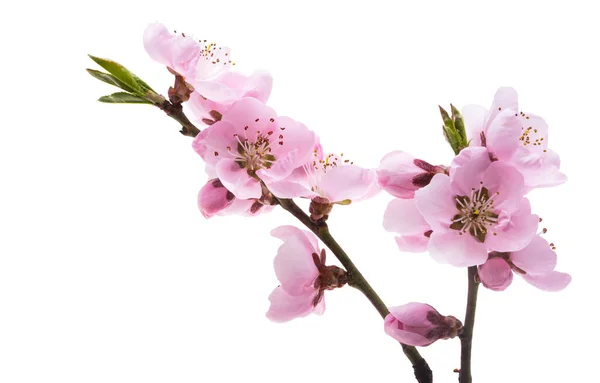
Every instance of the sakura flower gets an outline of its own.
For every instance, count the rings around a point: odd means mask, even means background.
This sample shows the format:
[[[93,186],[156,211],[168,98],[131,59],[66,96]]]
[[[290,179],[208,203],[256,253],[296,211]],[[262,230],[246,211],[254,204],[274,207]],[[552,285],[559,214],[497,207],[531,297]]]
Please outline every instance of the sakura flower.
[[[399,234],[395,239],[400,251],[413,252],[422,252],[427,250],[429,239],[432,233],[431,227],[427,223],[418,209],[414,199],[396,199],[389,202],[384,215],[383,226],[385,230]]]
[[[432,257],[440,262],[462,267],[482,264],[487,260],[488,250],[505,251],[514,251],[522,249],[527,246],[535,234],[538,224],[538,217],[532,214],[528,200],[524,198],[523,176],[511,166],[503,162],[491,162],[486,148],[472,147],[461,151],[452,163],[449,176],[438,174],[433,177],[429,185],[415,192],[416,206],[433,232],[430,237],[428,249]],[[418,224],[423,224],[415,219]]]
[[[229,57],[230,49],[226,47],[221,47],[213,43],[209,43],[205,40],[196,40],[189,35],[170,33],[165,26],[159,23],[149,24],[144,33],[144,47],[152,59],[164,65],[185,78],[186,82],[192,85],[198,93],[211,100],[234,99],[233,91],[227,86],[218,81],[211,80],[220,73],[227,70],[234,64]]]
[[[557,154],[548,148],[548,127],[545,121],[539,116],[520,112],[518,108],[518,99],[516,91],[511,88],[500,88],[496,94],[491,109],[488,111],[481,106],[471,105],[464,107],[462,113],[464,117],[467,131],[472,145],[485,146],[489,149],[492,158],[508,162],[524,175],[524,184],[527,190],[538,187],[547,187],[557,185],[566,181],[566,176],[559,170],[560,160]]]
[[[401,151],[394,151],[384,156],[377,171],[378,181],[381,188],[396,197],[401,198],[413,198],[416,190],[428,185],[435,174],[446,172],[446,167],[442,166],[434,166],[422,160],[417,159],[406,153]]]
[[[256,98],[265,104],[271,92],[272,86],[272,79],[271,75],[265,72],[256,72],[249,76],[245,76],[239,73],[231,71],[225,71],[216,76],[212,81],[228,89],[224,94],[220,101],[210,99],[196,91],[191,94],[189,102],[186,104],[191,110],[192,114],[204,123],[210,125],[219,120],[221,115],[225,114],[234,102],[242,98],[247,97]]]
[[[426,346],[440,339],[450,339],[456,337],[462,329],[463,325],[458,319],[453,316],[443,316],[430,305],[421,303],[412,302],[401,306],[389,308],[390,313],[386,317],[384,323],[384,331],[390,336],[401,343],[413,346]]]
[[[361,168],[341,155],[333,154],[323,155],[320,148],[313,150],[313,157],[306,163],[280,182],[272,183],[269,188],[277,197],[290,198],[301,197],[314,199],[316,198],[323,203],[336,204],[345,204],[374,196],[378,191],[376,173],[372,170]]]
[[[263,192],[259,179],[267,184],[278,181],[290,175],[292,171],[308,161],[312,154],[312,150],[317,137],[302,124],[287,117],[278,117],[273,110],[254,98],[243,98],[232,105],[222,118],[197,135],[192,146],[208,165],[215,168],[216,174],[225,187],[238,199],[262,198]]]
[[[478,271],[479,277],[483,285],[491,290],[500,291],[504,290],[511,284],[513,277],[513,273],[519,275],[528,282],[541,290],[550,291],[559,291],[565,288],[571,282],[571,275],[553,270],[557,262],[557,255],[553,250],[553,246],[549,245],[547,241],[538,235],[530,243],[527,247],[518,251],[510,252],[491,252],[488,259],[484,264],[479,266]]]
[[[317,238],[311,233],[292,226],[280,226],[270,233],[283,241],[274,260],[274,266],[277,277],[281,284],[273,291],[269,297],[271,304],[266,316],[273,322],[284,322],[307,315],[311,313],[322,314],[325,308],[323,297],[323,291],[341,287],[348,282],[345,271],[335,266],[325,266],[325,249],[319,251]]]

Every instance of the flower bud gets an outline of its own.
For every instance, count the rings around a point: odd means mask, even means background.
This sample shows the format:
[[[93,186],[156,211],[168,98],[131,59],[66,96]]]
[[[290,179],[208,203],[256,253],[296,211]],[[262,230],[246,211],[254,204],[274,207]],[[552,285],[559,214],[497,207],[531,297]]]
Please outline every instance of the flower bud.
[[[413,157],[407,153],[400,151],[394,151],[384,156],[377,171],[378,181],[381,188],[396,197],[404,199],[410,199],[414,197],[414,192],[419,189],[428,185],[435,174],[446,172],[446,167],[442,166],[434,166],[425,161]]]
[[[510,266],[504,258],[500,257],[491,257],[483,264],[478,267],[478,275],[483,285],[490,290],[499,291],[503,291],[512,283],[513,277],[513,273]],[[504,253],[496,253],[500,255]]]
[[[384,329],[387,334],[401,343],[413,346],[426,346],[434,342],[439,339],[448,339],[456,337],[463,327],[461,322],[453,316],[443,316],[431,306],[427,304],[412,302],[405,305],[390,308],[390,314],[387,315],[384,322]]]
[[[205,218],[209,218],[227,208],[232,204],[235,199],[234,195],[230,191],[225,188],[219,179],[215,178],[208,181],[201,189],[198,195],[198,207]]]

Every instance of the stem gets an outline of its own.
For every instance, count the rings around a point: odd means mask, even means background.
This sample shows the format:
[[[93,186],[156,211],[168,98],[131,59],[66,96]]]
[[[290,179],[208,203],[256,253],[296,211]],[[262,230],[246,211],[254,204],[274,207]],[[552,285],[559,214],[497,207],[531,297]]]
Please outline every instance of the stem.
[[[473,330],[475,318],[477,300],[477,296],[479,284],[476,279],[477,275],[477,266],[468,267],[468,284],[467,303],[464,326],[461,335],[460,333],[461,347],[461,366],[459,376],[459,383],[472,383],[471,368],[471,356],[472,344]]]
[[[200,131],[186,116],[183,111],[182,103],[173,103],[168,100],[166,100],[163,96],[155,94],[148,94],[147,96],[154,104],[156,106],[162,110],[170,117],[181,124],[182,128],[180,131],[181,134],[191,137],[195,137]]]
[[[314,223],[307,214],[290,199],[276,199],[283,208],[294,216],[316,235],[331,251],[337,258],[344,267],[349,277],[349,284],[356,288],[364,294],[384,320],[389,313],[388,308],[357,268],[346,253],[332,236],[326,223]],[[427,363],[415,347],[406,345],[401,343],[404,353],[412,364],[416,379],[420,383],[430,383],[433,381],[432,372]]]

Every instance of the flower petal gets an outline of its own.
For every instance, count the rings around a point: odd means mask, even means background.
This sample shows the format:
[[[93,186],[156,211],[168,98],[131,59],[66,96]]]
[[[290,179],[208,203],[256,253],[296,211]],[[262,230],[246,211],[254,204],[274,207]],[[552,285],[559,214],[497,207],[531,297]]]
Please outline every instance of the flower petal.
[[[436,174],[432,179],[429,185],[415,192],[415,199],[417,207],[426,221],[434,231],[439,230],[448,230],[452,222],[453,217],[457,214],[456,204],[454,198],[454,194],[451,187],[450,178],[444,174]]]
[[[522,133],[522,125],[519,119],[516,115],[516,110],[503,110],[496,115],[494,119],[490,122],[486,132],[486,145],[489,151],[501,160],[508,160],[512,154],[522,143],[519,139]]]
[[[343,165],[331,168],[323,175],[320,184],[320,188],[331,203],[346,200],[356,200],[365,195],[370,189],[372,184],[376,182],[376,177],[373,171],[354,165]]]
[[[488,189],[490,197],[494,202],[494,209],[510,213],[514,212],[520,205],[524,192],[524,179],[520,172],[510,165],[503,162],[498,161],[491,163],[483,175],[483,185]]]
[[[521,250],[515,251],[510,254],[510,261],[515,265],[529,274],[547,274],[555,269],[557,261],[557,255],[551,248],[546,240],[537,234],[526,247]]]
[[[522,276],[527,282],[540,289],[545,291],[554,292],[560,291],[570,284],[572,278],[569,274],[556,271],[552,271],[551,273],[539,275],[531,275],[527,274]]]
[[[481,133],[484,132],[485,125],[486,119],[488,112],[484,107],[477,105],[467,105],[462,108],[461,113],[463,116],[467,133],[467,137],[471,139],[470,146],[482,146],[481,137]]]
[[[399,320],[391,313],[386,316],[384,323],[384,329],[385,333],[394,339],[401,343],[413,346],[426,346],[434,342],[430,340],[424,336],[418,333],[401,329],[403,327]]]
[[[491,163],[487,149],[483,147],[469,147],[461,151],[453,160],[450,169],[450,178],[452,182],[452,191],[456,194],[464,196],[470,196],[472,191],[480,189],[484,173]]]
[[[293,226],[282,226],[275,229],[271,232],[272,235],[281,239],[284,241],[278,249],[278,253],[274,260],[274,266],[277,277],[281,284],[281,288],[291,295],[297,295],[304,294],[306,289],[310,289],[319,273],[312,256],[313,252],[319,254],[319,249],[314,247],[314,243],[310,240],[307,233]]]
[[[430,230],[430,227],[423,217],[413,199],[396,199],[389,202],[384,214],[383,226],[386,231],[394,232],[403,235],[419,235],[424,237],[424,233]]]
[[[459,231],[453,230],[440,232],[434,231],[431,235],[429,242],[429,251],[432,258],[441,263],[447,263],[459,267],[473,266],[482,264],[487,260],[488,254],[484,244],[477,242],[470,234],[464,234],[460,235]]]
[[[496,114],[506,109],[511,109],[515,113],[519,111],[518,104],[518,95],[515,89],[511,87],[500,87],[497,91],[494,98],[490,112],[490,119],[494,118]]]
[[[313,289],[307,289],[306,291],[299,295],[294,296],[290,295],[280,287],[278,287],[269,295],[269,300],[271,304],[269,309],[266,314],[267,318],[274,322],[286,322],[296,318],[307,316],[315,310],[313,303],[317,291]],[[324,306],[319,310],[321,314]]]
[[[429,237],[422,235],[413,235],[415,236],[407,235],[394,237],[400,251],[405,252],[411,252],[415,253],[427,251],[429,241]]]
[[[259,182],[255,179],[249,176],[246,169],[240,168],[239,164],[232,159],[222,158],[216,165],[215,169],[218,177],[226,188],[233,193],[235,197],[241,199],[260,198],[262,194],[262,190]]]
[[[531,241],[536,234],[539,223],[539,216],[531,214],[529,201],[524,197],[521,202],[518,210],[511,215],[501,214],[498,219],[498,225],[492,229],[489,230],[486,236],[485,243],[488,249],[503,252],[510,252],[520,250],[526,247]]]

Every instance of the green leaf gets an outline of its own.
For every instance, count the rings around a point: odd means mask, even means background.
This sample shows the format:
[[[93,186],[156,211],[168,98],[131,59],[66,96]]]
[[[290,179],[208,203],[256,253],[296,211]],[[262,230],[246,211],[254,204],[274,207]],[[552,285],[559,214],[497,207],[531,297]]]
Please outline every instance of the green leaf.
[[[134,78],[137,82],[142,88],[145,92],[150,91],[154,93],[156,93],[146,82],[142,80],[134,74],[130,72],[133,76]]]
[[[124,92],[119,92],[108,95],[99,98],[98,101],[106,103],[120,103],[131,104],[129,103],[138,104],[152,104],[151,102],[144,98],[136,95]]]
[[[467,141],[466,131],[463,117],[459,110],[451,104],[452,120],[453,118],[455,128],[461,140],[461,146],[468,146]]]
[[[145,95],[145,87],[150,88],[143,80],[140,84],[140,79],[131,72],[122,65],[111,60],[99,58],[91,55],[89,55],[90,58],[120,81],[132,89],[134,93],[141,95]]]
[[[115,77],[113,75],[96,70],[90,69],[86,69],[88,73],[97,79],[106,83],[120,88],[128,92],[135,92],[133,89]]]

